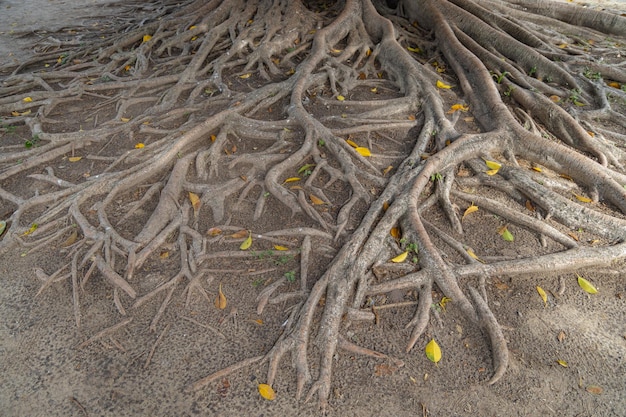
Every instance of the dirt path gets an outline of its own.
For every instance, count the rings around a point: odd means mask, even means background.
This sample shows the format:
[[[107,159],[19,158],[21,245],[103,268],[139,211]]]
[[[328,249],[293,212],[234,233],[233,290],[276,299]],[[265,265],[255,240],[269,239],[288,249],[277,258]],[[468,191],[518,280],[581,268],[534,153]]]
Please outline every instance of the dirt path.
[[[284,368],[275,387],[279,397],[271,403],[258,396],[257,384],[263,381],[266,367],[249,367],[195,393],[187,393],[184,388],[191,382],[242,359],[266,353],[279,334],[286,314],[283,306],[270,306],[259,325],[254,300],[259,291],[253,278],[238,275],[223,285],[231,306],[218,312],[209,301],[200,298],[193,300],[190,309],[184,309],[184,297],[176,300],[177,308],[170,309],[157,333],[149,332],[150,315],[139,316],[115,332],[89,342],[94,335],[121,320],[110,298],[98,299],[97,295],[111,293],[96,288],[83,298],[83,328],[77,329],[73,318],[71,284],[65,281],[54,284],[37,297],[41,283],[34,270],[51,271],[68,261],[55,250],[27,254],[23,249],[0,256],[0,416],[319,416],[315,406],[295,401],[295,378],[292,369]],[[600,293],[590,296],[577,287],[575,275],[524,277],[491,281],[489,298],[505,331],[511,352],[511,364],[504,378],[494,386],[485,385],[492,367],[487,341],[472,329],[451,303],[444,312],[436,305],[443,327],[433,317],[426,337],[436,337],[443,350],[443,359],[437,366],[430,362],[419,348],[408,354],[404,353],[408,332],[403,328],[413,313],[408,308],[392,308],[382,311],[380,325],[362,324],[351,329],[352,340],[400,359],[404,365],[340,353],[336,358],[335,382],[331,396],[331,415],[342,416],[561,416],[625,416],[626,408],[626,272],[579,271],[598,286]],[[107,0],[75,1],[4,1],[0,2],[0,55],[24,60],[30,40],[15,37],[16,28],[49,32],[78,23],[93,28],[111,22],[113,8],[89,8],[113,3]],[[489,216],[477,217],[475,228],[493,228]],[[261,259],[245,268],[269,268],[268,259]],[[546,306],[536,292],[537,284],[549,293]],[[96,22],[87,19],[88,13],[110,17]],[[153,279],[159,279],[159,265],[155,265]],[[562,281],[565,285],[563,294],[557,294]],[[624,264],[614,269],[625,271]]]

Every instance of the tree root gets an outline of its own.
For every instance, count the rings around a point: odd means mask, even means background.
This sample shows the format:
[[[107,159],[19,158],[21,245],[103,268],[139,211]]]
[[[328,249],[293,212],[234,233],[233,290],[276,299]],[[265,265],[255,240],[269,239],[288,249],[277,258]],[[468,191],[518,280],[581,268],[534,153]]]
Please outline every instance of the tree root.
[[[258,295],[258,315],[275,303],[293,303],[283,332],[267,355],[251,357],[192,383],[188,389],[194,392],[230,373],[261,363],[268,363],[267,383],[273,385],[285,354],[290,353],[297,377],[297,397],[316,398],[326,408],[332,384],[333,358],[339,348],[381,359],[389,356],[349,342],[342,334],[351,320],[379,320],[367,298],[397,290],[414,290],[419,297],[401,306],[416,306],[406,351],[412,351],[429,325],[434,287],[441,291],[465,317],[486,330],[495,366],[489,385],[506,376],[509,350],[485,294],[486,277],[576,270],[587,267],[609,266],[626,257],[626,180],[624,146],[626,120],[623,93],[614,86],[626,81],[612,66],[624,51],[603,34],[624,38],[625,17],[566,5],[545,7],[542,2],[400,1],[395,9],[374,0],[346,0],[321,11],[303,1],[195,1],[174,9],[166,5],[150,21],[92,46],[71,51],[47,70],[52,54],[0,71],[7,74],[0,87],[0,182],[0,207],[8,226],[0,241],[0,251],[18,243],[34,251],[58,242],[72,230],[78,231],[66,249],[72,262],[49,274],[38,268],[35,273],[44,281],[39,292],[70,277],[76,325],[81,326],[81,297],[91,276],[105,279],[113,288],[113,299],[120,316],[131,314],[165,293],[149,327],[154,333],[174,297],[184,296],[188,307],[194,292],[209,302],[207,289],[214,280],[212,262],[255,258],[253,251],[223,249],[222,245],[252,237],[262,245],[291,246],[284,256],[299,256],[300,283],[294,291],[284,276],[265,287]],[[470,204],[536,236],[545,252],[509,258],[493,252],[481,258],[471,250],[466,221],[459,211]],[[177,272],[149,289],[138,287],[146,267],[168,246],[179,252],[172,260]],[[278,230],[252,230],[252,224],[274,216],[278,207],[291,212],[289,223]],[[71,122],[71,132],[57,132],[56,124],[70,107],[88,104],[92,113]],[[599,63],[576,42],[577,24],[583,37],[591,39],[606,63]],[[75,164],[81,159],[91,165],[82,177],[69,178],[57,164]],[[82,348],[131,322],[131,316],[78,345]],[[311,374],[311,344],[316,344],[320,355],[317,374]],[[580,227],[594,238],[583,242],[571,234]],[[332,258],[318,278],[311,265]],[[252,204],[250,223],[241,222],[240,213]],[[388,262],[404,251],[408,255],[405,263]],[[13,131],[31,139],[26,144],[12,136]],[[152,353],[169,328],[168,323],[155,342]]]

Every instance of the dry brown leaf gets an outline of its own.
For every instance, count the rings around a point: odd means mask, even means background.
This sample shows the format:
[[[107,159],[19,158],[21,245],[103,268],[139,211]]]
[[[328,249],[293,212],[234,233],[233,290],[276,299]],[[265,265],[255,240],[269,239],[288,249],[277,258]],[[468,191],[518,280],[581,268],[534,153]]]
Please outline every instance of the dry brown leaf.
[[[211,236],[215,236],[221,234],[222,232],[221,228],[213,227],[207,230],[207,235]]]
[[[201,201],[199,196],[193,192],[189,192],[189,199],[192,205],[194,213],[194,216],[197,216],[201,205]]]
[[[222,290],[222,285],[220,282],[218,291],[218,295],[215,300],[215,307],[222,310],[226,308],[227,304],[227,300]]]
[[[314,205],[324,205],[325,203],[323,200],[316,196],[312,194],[309,196],[311,201]]]
[[[70,235],[61,245],[61,247],[68,247],[75,243],[77,239],[78,234],[76,229],[74,229]],[[1,235],[1,231],[0,233]]]
[[[236,239],[244,238],[244,237],[248,236],[248,231],[249,230],[243,229],[239,231],[230,235],[231,238]]]

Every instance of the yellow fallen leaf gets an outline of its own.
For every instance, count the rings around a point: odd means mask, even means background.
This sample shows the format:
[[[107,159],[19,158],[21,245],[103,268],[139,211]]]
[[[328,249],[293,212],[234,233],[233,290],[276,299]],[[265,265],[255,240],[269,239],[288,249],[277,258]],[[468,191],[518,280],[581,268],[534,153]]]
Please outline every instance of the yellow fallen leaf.
[[[164,259],[163,260],[168,258],[169,256],[169,252],[167,251],[162,251],[159,255],[160,259]]]
[[[406,251],[398,255],[390,260],[392,262],[397,263],[401,263],[405,261],[408,255],[408,251]]]
[[[419,53],[421,50],[417,47],[407,47],[407,50],[411,51],[409,52]]]
[[[582,277],[578,275],[577,274],[577,278],[579,286],[585,291],[590,294],[596,294],[598,291],[591,283]]]
[[[226,308],[227,304],[227,300],[222,290],[222,285],[220,282],[218,291],[218,295],[215,300],[215,307],[222,310]]]
[[[552,102],[557,103],[562,99],[559,96],[555,95],[551,95],[549,98]]]
[[[382,174],[385,175],[389,173],[393,168],[393,167],[394,166],[390,165],[382,171]]]
[[[443,82],[439,80],[437,80],[436,84],[437,88],[444,89],[450,89],[453,87],[450,85],[446,84]]]
[[[28,230],[22,234],[22,236],[26,236],[32,234],[38,228],[38,224],[37,223],[33,223],[29,229],[30,230]]]
[[[472,248],[467,248],[466,251],[470,257],[482,263],[484,263],[484,261],[479,258],[474,252]]]
[[[216,138],[216,135],[210,135],[210,140],[213,142],[215,142]]]
[[[11,111],[11,115],[16,117],[21,115],[20,114],[20,113],[16,111]]]
[[[339,95],[335,98],[339,101],[344,101],[345,99],[345,97],[341,95]]]
[[[201,205],[201,201],[199,196],[193,192],[189,192],[189,199],[192,205],[194,213],[194,216],[197,216],[199,210]]]
[[[400,238],[400,229],[397,227],[392,227],[390,231],[390,235],[395,238],[398,239]]]
[[[247,250],[252,244],[252,237],[251,233],[249,233],[247,238],[241,243],[240,248],[242,250]]]
[[[497,174],[499,170],[497,169],[491,169],[493,170],[488,170],[484,172],[488,175],[491,176],[492,176]]]
[[[26,97],[22,99],[24,100],[23,101],[27,103],[31,102],[34,100],[30,97]]]
[[[354,148],[358,148],[358,144],[357,144],[353,141],[349,139],[346,140],[346,141],[348,144]]]
[[[544,303],[544,305],[547,305],[547,295],[545,291],[539,286],[535,286],[537,291]]]
[[[377,89],[378,88],[374,87],[369,90],[373,93],[377,93]]]
[[[455,111],[460,111],[465,112],[469,111],[469,106],[461,104],[453,104],[447,114],[451,114],[457,112]]]
[[[284,184],[287,183],[299,181],[302,179],[298,177],[291,177],[289,178],[288,178],[283,182]]]
[[[542,172],[542,168],[538,166],[533,166],[532,169],[537,172]]]
[[[259,384],[258,386],[258,390],[260,394],[264,399],[269,400],[271,401],[275,399],[275,393],[271,386],[266,384]]]
[[[446,306],[448,302],[452,301],[452,299],[444,296],[441,300],[440,299],[439,305],[442,309],[444,311],[446,310]]]
[[[81,157],[69,157],[68,160],[70,162],[77,162],[81,160],[83,158]]]
[[[197,26],[195,25],[191,25],[193,26],[190,26],[188,30],[192,30],[197,28]]]
[[[468,215],[479,210],[479,207],[475,205],[472,203],[465,211],[462,217],[462,220]]]
[[[555,361],[557,362],[557,363],[563,367],[567,368],[568,367],[568,363],[566,361],[559,359]]]
[[[485,160],[485,163],[488,168],[492,170],[498,170],[501,168],[501,164],[497,162],[488,160]]]
[[[585,196],[582,196],[574,193],[574,196],[580,201],[586,203],[591,203],[592,201],[592,199]]]
[[[135,143],[135,148],[137,149],[141,149],[145,147],[145,144],[143,143],[137,143],[136,145]]]
[[[323,200],[316,196],[312,194],[309,196],[311,201],[314,205],[322,205],[326,203]]]
[[[430,339],[432,340],[426,345],[425,349],[425,353],[428,359],[435,363],[437,363],[441,360],[442,354],[441,350],[439,346],[434,339]]]
[[[249,77],[253,74],[249,73],[245,73],[247,74],[240,75],[239,78],[244,79],[251,78]]]
[[[559,48],[563,49],[567,47],[568,46],[567,43],[562,43],[556,46],[560,47]]]
[[[273,246],[275,250],[280,251],[287,251],[288,249],[287,247],[279,245],[275,245]]]
[[[143,37],[143,41],[144,43],[149,41],[153,38],[152,37],[151,35],[144,35]]]
[[[621,88],[620,84],[617,82],[608,82],[607,85],[614,88],[619,89]]]
[[[331,52],[335,54],[338,54],[342,52],[342,50],[340,49],[331,49]]]
[[[356,147],[355,150],[357,152],[362,156],[367,157],[371,156],[371,152],[368,148],[364,147]]]
[[[121,121],[125,123],[129,122],[132,119],[123,117],[119,119],[121,120]]]

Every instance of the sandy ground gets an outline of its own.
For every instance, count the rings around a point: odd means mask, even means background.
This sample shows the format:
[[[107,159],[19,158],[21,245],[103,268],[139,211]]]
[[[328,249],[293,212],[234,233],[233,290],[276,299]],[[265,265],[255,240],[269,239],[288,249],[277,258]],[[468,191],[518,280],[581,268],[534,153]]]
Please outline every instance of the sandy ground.
[[[0,256],[0,416],[319,416],[316,406],[295,401],[295,377],[287,358],[275,388],[279,397],[273,402],[264,401],[257,393],[257,384],[264,381],[266,367],[249,367],[191,394],[184,389],[193,381],[240,360],[265,353],[277,338],[287,314],[281,306],[268,308],[261,327],[256,322],[254,299],[259,290],[239,276],[224,285],[225,292],[238,311],[218,312],[207,300],[196,299],[188,310],[180,300],[166,315],[157,332],[148,331],[151,314],[135,316],[135,320],[112,334],[89,343],[91,336],[121,320],[103,283],[95,283],[84,299],[83,327],[75,327],[69,282],[58,282],[36,297],[41,284],[34,271],[37,267],[49,273],[68,261],[56,250],[31,253],[18,249]],[[438,320],[433,317],[424,340],[435,337],[443,349],[443,360],[437,365],[427,361],[421,346],[410,353],[404,353],[408,332],[403,327],[413,314],[410,309],[394,308],[383,311],[380,325],[368,323],[353,326],[347,334],[357,343],[384,352],[404,363],[400,368],[395,361],[378,360],[341,353],[336,356],[330,414],[338,416],[625,416],[626,408],[626,275],[624,265],[616,265],[613,271],[578,271],[599,288],[599,293],[591,297],[577,286],[574,274],[509,278],[489,282],[489,299],[508,340],[512,361],[505,377],[494,386],[486,386],[492,367],[487,340],[463,318],[452,302]],[[113,8],[81,8],[77,5],[106,5],[109,1],[10,1],[0,1],[0,56],[25,59],[32,38],[22,38],[15,32],[26,29],[40,38],[55,30],[81,25],[105,24],[113,19]],[[474,231],[494,229],[492,216],[478,215],[471,219]],[[520,250],[533,250],[536,241],[520,232],[515,235],[523,246]],[[544,306],[535,289],[538,284],[548,292],[548,303]],[[561,279],[565,284],[564,294],[557,294]],[[89,13],[107,18],[88,19]],[[161,265],[152,266],[157,273]]]

